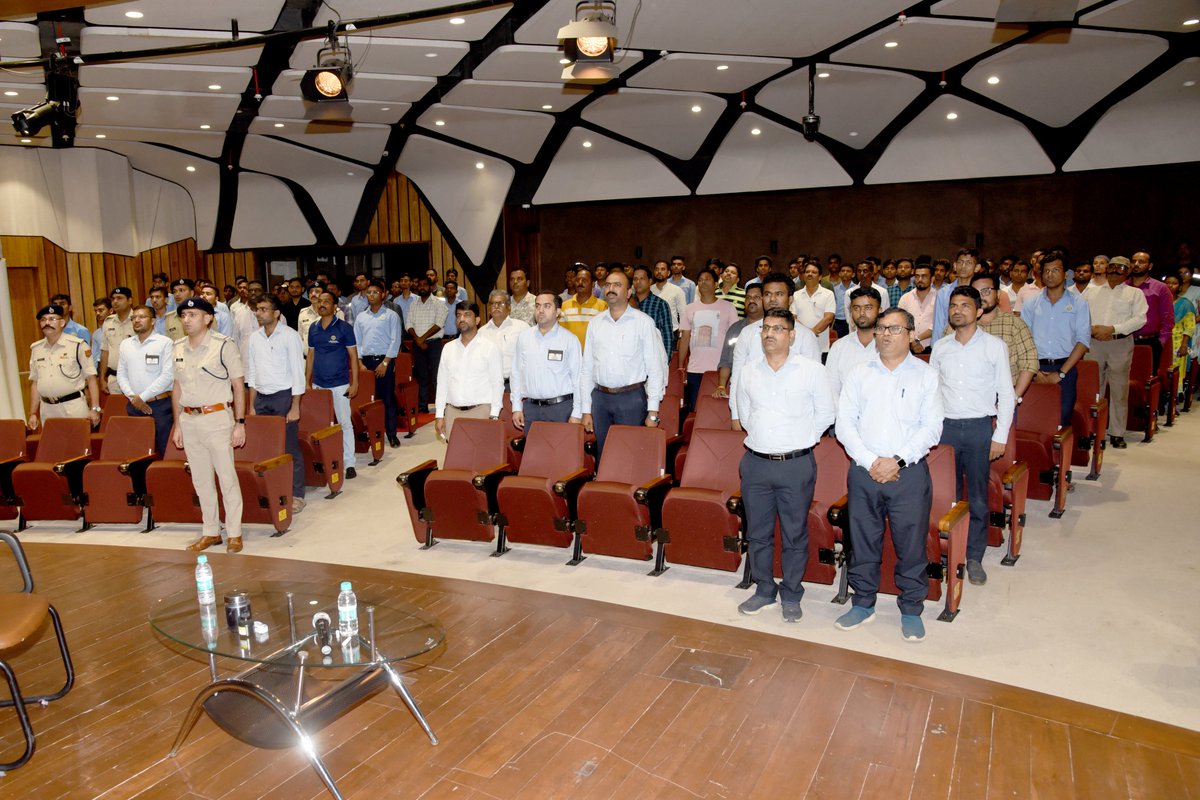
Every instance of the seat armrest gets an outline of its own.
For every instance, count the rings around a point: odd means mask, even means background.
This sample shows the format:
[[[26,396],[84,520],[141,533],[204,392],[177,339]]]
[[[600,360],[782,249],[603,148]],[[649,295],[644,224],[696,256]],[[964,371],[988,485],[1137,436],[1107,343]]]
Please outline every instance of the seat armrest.
[[[729,512],[740,516],[744,516],[744,507],[740,490],[731,494],[726,503],[726,507]]]
[[[939,531],[943,534],[947,534],[952,530],[969,515],[969,504],[965,501],[958,501],[950,510],[940,518],[938,525]]]
[[[91,460],[91,455],[80,455],[55,464],[53,468],[54,473],[60,475],[64,475],[70,470],[81,469],[85,464]]]
[[[158,458],[157,454],[151,453],[123,462],[118,465],[118,471],[124,475],[129,475],[131,470],[141,467],[144,469],[150,462]]]
[[[1028,466],[1026,462],[1018,461],[1009,467],[1003,474],[1001,478],[1002,485],[1006,489],[1011,489],[1020,478],[1023,475],[1028,471]]]
[[[524,448],[526,441],[526,437],[523,436],[510,439],[509,445],[514,452],[523,453]]]
[[[833,525],[847,532],[849,525],[848,512],[848,495],[843,495],[842,497],[830,504],[827,514],[827,520]]]
[[[341,435],[342,430],[340,424],[334,424],[308,434],[309,439],[313,441],[319,441],[337,435]]]
[[[561,478],[554,483],[554,493],[566,499],[568,507],[568,519],[573,520],[578,519],[578,496],[584,484],[591,480],[595,476],[591,469],[584,467],[568,475]]]
[[[12,468],[22,463],[26,463],[24,457],[16,457],[12,458],[0,460],[0,469],[8,468]]]
[[[252,469],[255,473],[260,474],[280,466],[292,464],[292,456],[289,454],[283,454],[260,462],[252,464]]]
[[[636,488],[634,494],[636,502],[647,507],[650,512],[650,519],[652,527],[657,528],[661,527],[661,513],[666,494],[672,488],[673,476],[669,473],[665,473]]]
[[[1054,434],[1053,439],[1053,449],[1060,450],[1064,449],[1064,445],[1071,443],[1074,437],[1074,432],[1072,427],[1068,425],[1063,427]]]
[[[427,478],[429,473],[437,469],[437,464],[436,460],[430,459],[400,474],[396,477],[396,481],[400,486],[405,487],[417,481],[423,482]]]
[[[498,486],[504,478],[518,473],[509,463],[505,462],[480,472],[473,478],[472,483],[476,489],[485,493],[490,513],[494,514],[499,512],[498,497]]]

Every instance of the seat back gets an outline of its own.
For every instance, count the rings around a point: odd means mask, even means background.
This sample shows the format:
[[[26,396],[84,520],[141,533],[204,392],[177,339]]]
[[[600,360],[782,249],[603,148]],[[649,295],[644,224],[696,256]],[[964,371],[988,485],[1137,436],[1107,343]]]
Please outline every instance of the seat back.
[[[463,417],[455,420],[453,430],[442,465],[442,469],[454,469],[478,472],[508,462],[508,441],[506,435],[506,424],[501,420],[484,420]]]
[[[286,422],[283,416],[254,415],[246,418],[244,447],[234,451],[234,457],[236,461],[257,462],[264,461],[285,454]]]
[[[116,416],[110,419],[102,455],[106,461],[126,461],[154,453],[155,431],[153,418],[147,417]]]
[[[298,425],[299,431],[302,435],[308,434],[321,430],[337,423],[333,405],[332,391],[327,389],[310,389],[301,397],[300,416]]]
[[[697,402],[693,430],[704,429],[715,429],[728,430],[731,426],[731,413],[728,399],[712,397],[711,392],[705,393],[701,392]]]
[[[114,417],[123,416],[127,416],[127,412],[128,400],[124,395],[116,394],[107,397],[103,406],[100,421],[98,427],[98,431],[105,434],[108,430],[109,421]]]
[[[582,425],[540,421],[531,427],[525,443],[519,475],[546,478],[564,476],[584,467],[584,443],[585,433]]]
[[[827,436],[821,438],[815,449],[815,456],[817,476],[814,491],[814,500],[826,507],[847,494],[848,472],[852,462],[841,445],[834,437]]]
[[[744,451],[745,432],[727,429],[695,429],[689,448],[689,452],[680,481],[680,486],[707,489],[731,493],[740,491],[739,463]]]
[[[57,463],[88,454],[90,450],[91,425],[89,419],[63,418],[54,418],[43,421],[42,434],[35,461],[41,463]]]
[[[1134,345],[1130,370],[1130,382],[1136,385],[1142,385],[1154,374],[1153,351],[1149,345]]]
[[[1059,428],[1061,413],[1060,386],[1054,384],[1045,384],[1033,383],[1028,388],[1019,411],[1017,430],[1034,434],[1053,435]]]
[[[1099,366],[1097,362],[1087,359],[1082,359],[1076,363],[1077,379],[1077,407],[1088,408],[1100,398],[1099,371]]]
[[[383,400],[375,396],[375,376],[373,371],[364,369],[359,369],[359,390],[355,398],[352,399],[352,407],[357,408],[363,405],[378,399]]]
[[[673,396],[664,396],[664,400],[659,409],[660,422],[658,427],[669,437],[675,436],[680,433],[680,418],[682,409]],[[605,447],[607,448],[607,441]]]
[[[23,457],[26,451],[26,429],[24,421],[15,419],[0,420],[0,461]]]
[[[176,447],[173,436],[168,438],[167,446],[162,459],[163,461],[178,462],[182,462],[186,461],[186,455],[184,450]]]
[[[698,391],[698,396],[711,396],[718,386],[718,371],[713,371],[705,372],[702,376]]]
[[[949,445],[938,445],[931,450],[927,458],[932,488],[932,498],[930,516],[930,530],[936,539],[938,522],[942,516],[952,508],[957,501],[955,456],[953,447]]]
[[[615,425],[609,429],[605,444],[605,456],[599,467],[596,480],[639,486],[663,474],[665,463],[667,434],[663,429],[640,426]]]

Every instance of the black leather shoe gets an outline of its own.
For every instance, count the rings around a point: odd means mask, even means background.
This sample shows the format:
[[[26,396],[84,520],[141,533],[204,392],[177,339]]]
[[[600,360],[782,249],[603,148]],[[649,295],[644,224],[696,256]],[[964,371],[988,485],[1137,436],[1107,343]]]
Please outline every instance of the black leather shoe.
[[[345,470],[345,479],[349,480],[357,477],[356,471],[354,467],[350,467]]]
[[[401,446],[399,438],[395,435],[389,435],[388,438],[389,445],[393,448],[397,448]]]
[[[1127,443],[1123,437],[1113,436],[1115,437],[1110,437],[1110,442],[1111,446],[1117,449],[1127,449]]]

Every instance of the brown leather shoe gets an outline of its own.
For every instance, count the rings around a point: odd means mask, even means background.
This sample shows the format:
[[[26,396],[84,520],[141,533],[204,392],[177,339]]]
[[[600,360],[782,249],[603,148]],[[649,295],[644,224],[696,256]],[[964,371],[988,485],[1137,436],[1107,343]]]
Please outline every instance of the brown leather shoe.
[[[242,551],[243,548],[242,539],[239,535],[239,537],[229,537],[227,540],[226,553],[237,553]]]
[[[199,552],[221,543],[223,539],[219,536],[201,536],[198,540],[187,546],[187,550],[193,552]]]

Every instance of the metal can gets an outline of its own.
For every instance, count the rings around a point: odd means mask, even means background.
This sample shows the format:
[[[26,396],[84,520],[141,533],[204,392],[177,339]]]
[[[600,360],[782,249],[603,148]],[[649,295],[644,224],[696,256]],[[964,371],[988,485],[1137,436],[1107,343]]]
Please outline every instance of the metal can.
[[[234,591],[224,595],[224,602],[227,624],[230,629],[238,631],[239,635],[248,637],[251,618],[251,608],[249,595],[245,592],[239,591]]]

